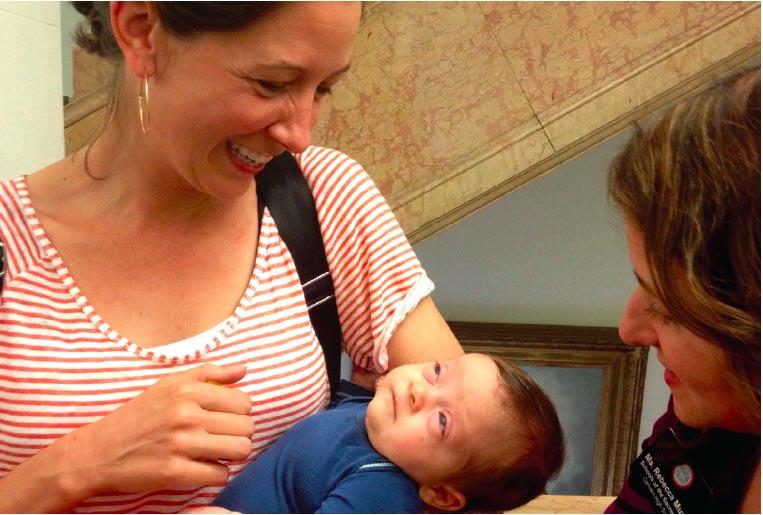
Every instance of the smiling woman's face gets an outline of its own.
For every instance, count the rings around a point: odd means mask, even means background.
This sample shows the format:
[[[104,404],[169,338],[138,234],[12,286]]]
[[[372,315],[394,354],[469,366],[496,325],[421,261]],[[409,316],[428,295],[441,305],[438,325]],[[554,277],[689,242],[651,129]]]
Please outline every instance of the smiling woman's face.
[[[678,321],[672,319],[656,297],[651,276],[645,257],[642,236],[630,227],[626,227],[630,260],[638,283],[631,296],[621,318],[619,329],[621,339],[628,344],[653,346],[657,353],[657,358],[664,368],[664,379],[672,394],[675,413],[683,423],[696,428],[720,427],[740,431],[759,430],[748,426],[750,421],[745,410],[745,397],[734,385],[736,380],[726,355],[721,349],[689,331]]]
[[[158,36],[165,44],[166,52],[157,55],[157,69],[150,81],[150,102],[151,124],[143,147],[161,168],[175,172],[195,189],[216,197],[228,198],[240,195],[252,184],[252,179],[270,158],[286,150],[296,153],[303,151],[310,143],[310,133],[319,116],[322,101],[349,66],[353,41],[360,19],[360,3],[318,2],[285,3],[242,31],[206,33],[189,39],[178,39],[160,31]]]

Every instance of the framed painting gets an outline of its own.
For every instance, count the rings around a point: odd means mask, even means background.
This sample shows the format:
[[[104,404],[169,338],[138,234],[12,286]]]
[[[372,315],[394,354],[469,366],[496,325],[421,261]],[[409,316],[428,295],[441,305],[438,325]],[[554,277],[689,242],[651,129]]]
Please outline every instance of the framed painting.
[[[616,328],[600,327],[459,322],[448,322],[466,351],[491,354],[523,368],[547,393],[556,406],[565,435],[566,459],[558,476],[548,484],[547,493],[569,495],[616,495],[625,479],[630,462],[635,458],[639,444],[638,436],[648,348],[627,346],[619,339]]]

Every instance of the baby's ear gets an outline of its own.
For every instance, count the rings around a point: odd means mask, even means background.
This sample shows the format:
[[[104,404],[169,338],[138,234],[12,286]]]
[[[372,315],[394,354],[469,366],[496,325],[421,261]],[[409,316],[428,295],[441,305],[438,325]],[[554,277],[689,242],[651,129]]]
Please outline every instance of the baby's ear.
[[[440,510],[453,512],[458,511],[464,508],[466,504],[466,499],[463,493],[455,487],[451,485],[446,484],[437,486],[421,486],[419,489],[419,495],[425,503]]]

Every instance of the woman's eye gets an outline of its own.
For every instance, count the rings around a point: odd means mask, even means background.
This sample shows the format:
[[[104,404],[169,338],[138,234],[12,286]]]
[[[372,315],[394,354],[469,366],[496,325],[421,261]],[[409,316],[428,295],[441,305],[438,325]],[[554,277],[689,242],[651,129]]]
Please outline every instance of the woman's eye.
[[[275,95],[282,92],[286,87],[285,83],[272,82],[259,80],[254,81],[257,85],[259,90],[263,92],[267,95]]]
[[[646,308],[646,312],[649,317],[655,318],[664,324],[671,324],[673,321],[672,317],[656,307],[655,305],[650,303]]]
[[[439,412],[438,415],[439,423],[439,427],[442,435],[444,435],[447,427],[447,419],[446,415],[442,412]]]
[[[331,86],[325,85],[321,85],[317,88],[316,93],[316,97],[321,98],[325,96],[330,95],[332,94],[332,90]]]

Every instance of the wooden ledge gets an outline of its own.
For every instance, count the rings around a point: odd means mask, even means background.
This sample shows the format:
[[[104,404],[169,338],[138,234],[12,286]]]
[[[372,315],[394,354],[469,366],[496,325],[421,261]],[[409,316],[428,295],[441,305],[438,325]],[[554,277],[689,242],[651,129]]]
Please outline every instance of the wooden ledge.
[[[583,496],[561,495],[542,495],[520,507],[505,513],[549,513],[553,514],[558,513],[602,513],[607,506],[616,498],[612,496]]]

